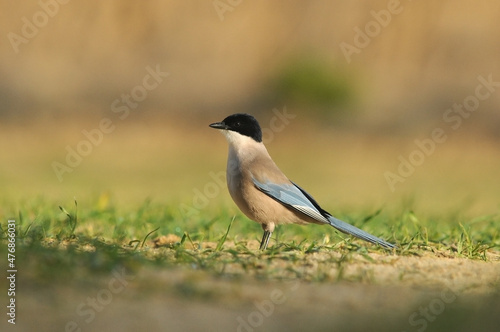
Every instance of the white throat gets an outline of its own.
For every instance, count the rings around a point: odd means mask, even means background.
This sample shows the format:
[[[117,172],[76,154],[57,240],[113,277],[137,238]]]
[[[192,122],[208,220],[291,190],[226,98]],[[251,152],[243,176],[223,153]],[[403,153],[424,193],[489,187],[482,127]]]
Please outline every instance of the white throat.
[[[234,156],[241,160],[246,160],[253,159],[257,154],[262,153],[268,154],[267,150],[262,142],[257,142],[252,138],[248,136],[243,135],[234,131],[226,130],[222,130],[222,132],[226,138],[228,142],[229,146],[229,154]]]

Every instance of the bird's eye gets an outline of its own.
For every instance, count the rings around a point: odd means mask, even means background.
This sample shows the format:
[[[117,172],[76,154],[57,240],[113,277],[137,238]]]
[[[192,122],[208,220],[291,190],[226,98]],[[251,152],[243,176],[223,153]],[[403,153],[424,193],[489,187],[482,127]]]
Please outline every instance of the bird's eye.
[[[236,122],[234,126],[236,127],[240,127],[241,125],[241,123],[240,122]]]

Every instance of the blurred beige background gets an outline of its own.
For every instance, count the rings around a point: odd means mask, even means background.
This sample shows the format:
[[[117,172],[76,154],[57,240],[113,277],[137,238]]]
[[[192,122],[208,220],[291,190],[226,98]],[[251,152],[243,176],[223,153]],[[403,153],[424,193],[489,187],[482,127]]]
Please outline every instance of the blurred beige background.
[[[329,207],[344,206],[346,210],[360,206],[401,205],[401,201],[415,199],[437,211],[469,204],[482,214],[498,211],[500,181],[499,177],[500,91],[492,90],[473,112],[452,113],[452,107],[476,93],[482,77],[500,83],[500,31],[498,27],[499,1],[295,1],[279,2],[257,1],[95,1],[59,3],[55,0],[14,2],[2,0],[0,78],[0,174],[4,201],[29,200],[38,196],[70,201],[74,195],[84,200],[110,192],[117,203],[141,201],[149,196],[160,201],[191,202],[194,192],[211,181],[210,172],[225,170],[225,141],[206,125],[234,112],[254,113],[265,127],[275,115],[274,108],[297,116],[269,142],[269,150],[284,171]],[[448,137],[410,176],[391,190],[384,173],[397,173],[400,155],[406,158],[416,149],[414,140],[429,138],[434,128],[442,128]],[[67,147],[75,149],[86,137],[81,131],[96,129],[103,118],[111,120],[113,127],[69,173],[60,182],[52,163],[66,164]],[[228,199],[225,189],[210,204],[217,204]],[[154,70],[165,74],[155,81]]]

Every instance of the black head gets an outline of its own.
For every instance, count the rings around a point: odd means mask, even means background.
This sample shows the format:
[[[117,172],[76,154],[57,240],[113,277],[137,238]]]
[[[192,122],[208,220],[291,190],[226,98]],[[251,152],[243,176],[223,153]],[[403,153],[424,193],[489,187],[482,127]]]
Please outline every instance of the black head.
[[[246,136],[253,138],[256,142],[262,142],[262,131],[258,122],[253,116],[248,114],[242,113],[239,113],[228,116],[221,122],[213,123],[208,126],[216,129],[220,129],[234,131]]]

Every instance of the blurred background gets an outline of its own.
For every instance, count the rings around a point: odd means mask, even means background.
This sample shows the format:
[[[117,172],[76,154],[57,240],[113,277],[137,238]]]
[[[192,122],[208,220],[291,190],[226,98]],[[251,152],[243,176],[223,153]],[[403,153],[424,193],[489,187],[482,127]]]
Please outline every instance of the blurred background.
[[[71,203],[74,197],[84,204],[140,205],[147,197],[161,203],[204,209],[225,205],[235,210],[219,175],[225,169],[227,142],[207,125],[237,111],[255,114],[264,129],[268,150],[289,177],[312,193],[327,209],[348,213],[359,208],[399,208],[403,205],[434,214],[455,209],[472,215],[497,213],[500,199],[500,86],[500,31],[498,27],[499,1],[295,1],[279,2],[257,1],[93,1],[60,3],[55,0],[14,2],[2,0],[0,78],[0,199],[14,211],[17,204],[37,199]],[[446,138],[424,151],[414,141],[427,142],[438,127]],[[467,102],[472,111],[453,107]],[[402,159],[414,165],[405,169]]]

